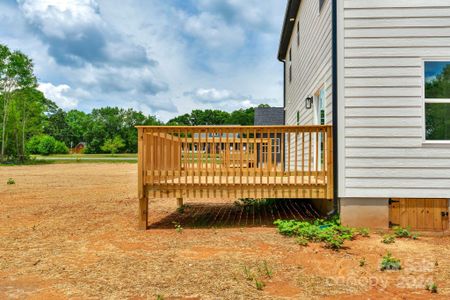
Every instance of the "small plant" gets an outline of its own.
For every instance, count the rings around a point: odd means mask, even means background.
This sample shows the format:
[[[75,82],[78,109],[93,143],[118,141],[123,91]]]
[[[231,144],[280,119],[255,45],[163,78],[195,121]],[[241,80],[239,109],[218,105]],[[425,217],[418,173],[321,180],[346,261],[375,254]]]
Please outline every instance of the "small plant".
[[[245,277],[248,281],[252,281],[254,277],[253,276],[252,272],[251,272],[250,268],[249,268],[246,266],[244,266],[244,273]]]
[[[344,241],[344,240],[341,236],[337,235],[333,235],[328,237],[324,240],[325,243],[325,247],[334,250],[338,250],[342,248]]]
[[[436,284],[434,283],[430,283],[432,284],[427,284],[426,286],[426,290],[430,291],[432,293],[436,293],[438,292],[438,288]]]
[[[265,273],[267,277],[271,278],[273,273],[273,272],[269,266],[267,262],[268,261],[263,261],[263,267],[264,273]]]
[[[186,205],[181,205],[181,206],[177,208],[177,211],[179,214],[183,214],[186,208]]]
[[[255,283],[257,290],[261,290],[259,291],[263,290],[263,289],[265,286],[264,282],[263,282],[259,280],[255,279]]]
[[[299,245],[304,247],[308,246],[308,241],[304,236],[300,236],[296,238],[297,245],[298,243]]]
[[[411,234],[409,228],[403,228],[399,226],[397,226],[393,228],[395,236],[399,238],[410,238],[411,236]]]
[[[389,235],[384,235],[381,241],[382,243],[386,244],[390,244],[395,243],[395,236],[393,235],[391,235],[387,234]]]
[[[12,178],[8,178],[7,183],[7,185],[14,185],[15,184],[15,180]]]
[[[412,237],[413,240],[417,240],[419,237],[420,236],[419,233],[412,233],[411,239]]]
[[[175,231],[179,233],[182,233],[183,229],[183,227],[179,223],[174,221],[173,223],[175,228]]]
[[[358,234],[364,237],[369,237],[370,235],[370,230],[367,228],[361,228],[358,230]]]
[[[362,258],[361,260],[360,258],[359,265],[361,267],[365,266],[366,262],[365,258]]]
[[[164,300],[164,297],[162,295],[158,294],[156,297],[156,300]]]
[[[388,252],[387,255],[384,256],[381,262],[381,271],[388,270],[400,270],[401,268],[401,264],[399,259],[394,258],[390,252]]]

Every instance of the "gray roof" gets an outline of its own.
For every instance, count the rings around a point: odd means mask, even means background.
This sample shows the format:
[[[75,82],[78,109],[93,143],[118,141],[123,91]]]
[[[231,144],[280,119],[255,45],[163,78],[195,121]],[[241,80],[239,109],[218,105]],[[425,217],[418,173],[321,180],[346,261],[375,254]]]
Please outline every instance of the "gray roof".
[[[255,108],[254,125],[261,125],[259,126],[268,125],[284,125],[284,108],[282,107],[270,107],[268,108]]]
[[[295,25],[293,19],[295,19],[297,15],[300,6],[301,0],[288,0],[282,30],[279,46],[278,55],[278,59],[281,61],[285,59],[291,36]]]

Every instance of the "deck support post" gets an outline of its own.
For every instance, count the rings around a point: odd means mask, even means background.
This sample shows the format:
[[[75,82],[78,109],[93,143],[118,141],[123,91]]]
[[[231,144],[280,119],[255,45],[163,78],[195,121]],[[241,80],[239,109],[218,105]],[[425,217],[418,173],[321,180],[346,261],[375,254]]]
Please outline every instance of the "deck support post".
[[[177,207],[179,208],[183,206],[183,198],[177,198]]]
[[[138,128],[138,197],[139,201],[138,216],[138,227],[142,230],[146,230],[148,226],[148,194],[147,187],[145,183],[144,172],[145,172],[144,167],[144,149],[145,147],[144,142],[144,138],[145,128]]]
[[[144,188],[144,193],[139,198],[139,229],[144,230],[146,230],[148,227],[148,194],[145,187]]]

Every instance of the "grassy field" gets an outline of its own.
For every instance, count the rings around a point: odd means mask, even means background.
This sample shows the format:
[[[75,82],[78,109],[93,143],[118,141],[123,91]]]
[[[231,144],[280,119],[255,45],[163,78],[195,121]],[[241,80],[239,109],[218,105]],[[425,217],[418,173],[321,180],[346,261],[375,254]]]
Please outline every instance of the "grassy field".
[[[97,163],[101,162],[116,163],[122,163],[126,162],[129,163],[133,163],[137,162],[137,154],[127,153],[125,154],[62,154],[45,156],[39,155],[32,155],[31,159],[36,162],[51,163]]]

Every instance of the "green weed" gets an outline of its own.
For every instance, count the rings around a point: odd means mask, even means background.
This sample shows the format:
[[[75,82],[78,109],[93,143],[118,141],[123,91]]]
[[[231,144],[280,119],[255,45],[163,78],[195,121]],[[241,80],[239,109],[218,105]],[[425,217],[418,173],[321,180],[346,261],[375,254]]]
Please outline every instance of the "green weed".
[[[358,230],[358,234],[364,237],[369,237],[370,235],[370,230],[367,228],[359,228]]]
[[[259,291],[263,290],[263,289],[265,286],[264,282],[260,281],[255,279],[255,283],[257,290],[261,290]]]
[[[14,185],[15,184],[15,180],[12,178],[8,178],[7,183],[7,185]]]
[[[381,271],[388,270],[400,270],[401,268],[401,264],[399,259],[394,258],[390,252],[388,252],[387,255],[384,256],[381,262]]]
[[[183,227],[179,223],[174,221],[173,223],[175,228],[175,231],[179,233],[182,233],[183,229]]]
[[[438,288],[436,284],[434,283],[430,283],[432,284],[427,284],[426,286],[426,290],[430,291],[432,293],[436,293],[438,292]]]
[[[386,244],[390,244],[395,243],[395,237],[396,236],[392,235],[386,234],[388,235],[384,235],[381,241],[382,243]]]
[[[366,265],[366,261],[365,258],[361,258],[363,259],[360,259],[359,264],[360,267],[362,267]]]
[[[307,245],[308,242],[323,242],[326,247],[335,250],[339,250],[343,245],[345,240],[352,240],[355,235],[355,229],[340,225],[339,219],[327,220],[319,219],[312,222],[289,220],[278,220],[274,222],[277,227],[280,234],[288,236],[297,236],[297,242],[301,245]]]

